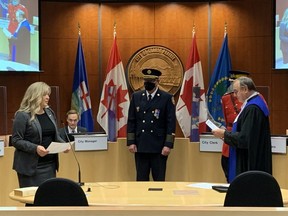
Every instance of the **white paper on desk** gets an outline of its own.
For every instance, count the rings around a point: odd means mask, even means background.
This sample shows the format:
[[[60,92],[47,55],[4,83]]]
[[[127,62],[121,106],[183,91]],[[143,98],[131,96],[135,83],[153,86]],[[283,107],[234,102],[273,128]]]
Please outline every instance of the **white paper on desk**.
[[[50,142],[52,143],[48,146],[47,150],[49,151],[49,154],[51,154],[63,152],[68,149],[70,148],[70,144],[69,142],[65,143],[57,142]],[[71,142],[71,145],[75,144],[73,143],[75,142]]]
[[[216,126],[212,121],[208,119],[206,122],[206,125],[210,127],[209,128],[212,130],[220,128]]]
[[[212,189],[213,184],[214,185],[223,186],[229,186],[229,184],[220,184],[210,183],[204,182],[201,182],[197,183],[193,183],[186,186],[196,188],[208,189]]]

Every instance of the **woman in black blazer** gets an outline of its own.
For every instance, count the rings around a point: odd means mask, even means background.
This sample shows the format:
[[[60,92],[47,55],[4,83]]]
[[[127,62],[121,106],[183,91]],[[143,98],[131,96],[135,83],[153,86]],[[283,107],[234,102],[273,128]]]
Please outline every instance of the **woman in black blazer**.
[[[16,112],[13,124],[12,143],[15,148],[13,168],[17,172],[19,184],[20,187],[39,186],[44,181],[50,178],[56,177],[56,171],[59,167],[58,154],[48,154],[47,148],[51,142],[64,142],[60,137],[58,133],[58,129],[55,115],[52,109],[48,107],[49,97],[51,91],[50,87],[44,82],[36,82],[31,84],[26,91],[19,108]],[[69,152],[68,148],[65,152]]]

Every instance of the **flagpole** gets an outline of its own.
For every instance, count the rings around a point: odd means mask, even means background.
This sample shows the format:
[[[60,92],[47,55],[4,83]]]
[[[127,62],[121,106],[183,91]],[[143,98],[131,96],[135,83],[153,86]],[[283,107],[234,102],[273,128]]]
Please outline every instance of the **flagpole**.
[[[127,126],[129,103],[130,103],[128,90],[126,82],[125,74],[123,64],[119,54],[117,45],[116,40],[116,22],[114,19],[114,25],[113,34],[114,38],[108,61],[106,72],[106,78],[104,82],[97,116],[97,120],[100,125],[105,131],[108,136],[108,141],[116,141],[118,137],[126,137],[127,133]]]
[[[88,82],[84,54],[82,47],[80,25],[78,21],[78,43],[75,62],[74,75],[73,81],[72,90],[71,109],[75,109],[79,114],[81,116],[78,125],[86,128],[88,132],[93,132],[94,130],[94,125],[92,111],[90,95]]]
[[[224,38],[226,36],[227,32],[227,27],[228,25],[226,21],[225,20],[224,29]]]

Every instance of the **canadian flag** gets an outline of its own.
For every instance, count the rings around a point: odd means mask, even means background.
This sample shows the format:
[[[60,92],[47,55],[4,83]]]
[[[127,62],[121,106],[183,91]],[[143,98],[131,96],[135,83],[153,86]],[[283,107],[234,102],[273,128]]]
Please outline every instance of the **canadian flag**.
[[[105,131],[108,136],[108,141],[116,141],[117,137],[126,137],[126,132],[128,115],[129,103],[130,103],[124,70],[123,66],[118,50],[117,44],[116,33],[114,36],[113,45],[110,54],[107,68],[106,73],[106,78],[103,86],[100,103],[99,104],[99,110],[97,116],[97,121]]]
[[[206,126],[205,122],[207,119],[207,111],[205,99],[205,94],[203,78],[201,62],[200,60],[196,42],[196,36],[193,32],[192,45],[191,50],[188,58],[186,66],[186,70],[184,74],[183,82],[181,88],[180,95],[176,107],[176,115],[178,122],[185,137],[189,137],[191,142],[195,142],[199,141],[199,136],[202,132],[206,132]]]

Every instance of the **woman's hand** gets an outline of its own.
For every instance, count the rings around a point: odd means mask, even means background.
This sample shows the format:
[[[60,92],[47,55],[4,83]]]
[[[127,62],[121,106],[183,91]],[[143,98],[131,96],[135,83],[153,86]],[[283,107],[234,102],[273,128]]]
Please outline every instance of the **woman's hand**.
[[[64,151],[64,153],[68,153],[71,149],[70,145],[69,148]]]
[[[41,157],[47,156],[46,155],[50,152],[46,150],[43,146],[39,145],[37,147],[37,154]]]

